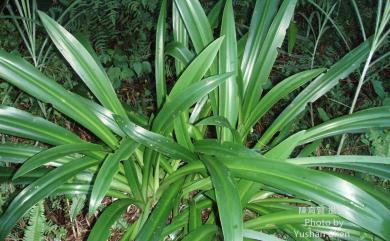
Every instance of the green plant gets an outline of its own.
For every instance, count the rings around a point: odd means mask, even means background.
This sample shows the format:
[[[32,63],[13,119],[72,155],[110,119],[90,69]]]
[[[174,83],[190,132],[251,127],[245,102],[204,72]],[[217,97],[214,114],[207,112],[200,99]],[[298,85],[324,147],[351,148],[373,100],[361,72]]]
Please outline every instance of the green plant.
[[[26,231],[24,235],[23,241],[36,241],[43,240],[44,224],[45,221],[44,212],[43,202],[41,201],[30,210],[29,220],[28,225],[26,229]]]
[[[157,104],[159,111],[147,121],[125,110],[115,93],[110,80],[88,44],[80,42],[46,14],[39,12],[41,20],[51,39],[71,66],[89,88],[99,102],[95,102],[65,90],[61,85],[53,81],[20,57],[0,51],[0,77],[44,102],[75,121],[95,135],[99,142],[88,142],[63,127],[15,108],[4,106],[0,108],[0,127],[2,133],[39,141],[51,145],[48,149],[35,146],[0,144],[1,160],[23,164],[16,172],[11,168],[3,168],[0,174],[2,180],[28,184],[11,202],[0,218],[0,238],[5,238],[17,221],[34,205],[47,196],[59,194],[89,194],[89,213],[94,214],[105,195],[117,199],[102,211],[87,240],[106,240],[110,235],[110,228],[132,203],[141,210],[140,218],[124,232],[122,240],[214,240],[222,237],[227,241],[252,240],[278,240],[286,235],[295,240],[313,240],[304,235],[313,231],[320,237],[329,236],[334,239],[344,234],[354,239],[390,239],[390,207],[388,191],[374,189],[373,185],[352,177],[345,172],[331,172],[334,167],[388,179],[390,159],[378,156],[348,156],[296,157],[294,150],[300,146],[339,134],[364,132],[372,128],[382,129],[390,126],[390,107],[373,108],[330,120],[311,128],[290,135],[291,125],[305,110],[306,106],[325,94],[341,80],[357,69],[369,54],[372,38],[367,39],[328,69],[321,68],[304,71],[288,77],[266,92],[263,87],[267,82],[293,15],[296,1],[292,0],[276,1],[257,1],[248,33],[237,40],[232,1],[224,3],[219,37],[215,40],[209,19],[197,0],[177,0],[172,3],[173,42],[165,45],[168,0],[163,0],[157,24],[155,66]],[[300,92],[275,119],[252,148],[246,147],[246,139],[252,128],[279,101],[298,88]],[[177,80],[169,92],[166,84],[165,67],[165,55],[174,56]],[[319,221],[327,225],[306,224],[307,220]],[[44,164],[56,167],[49,170]]]
[[[358,84],[355,93],[349,112],[349,114],[353,113],[355,109],[357,100],[359,96],[362,87],[366,80],[366,76],[375,53],[388,37],[390,30],[386,28],[390,20],[390,2],[386,1],[384,5],[382,0],[379,0],[376,21],[375,30],[370,48],[370,51],[365,62],[364,68],[360,76]],[[342,137],[338,150],[338,154],[340,154],[343,147],[343,144],[346,137],[345,133]],[[361,22],[360,25],[363,37],[366,39],[364,28]],[[358,10],[356,10],[358,17],[360,15]]]

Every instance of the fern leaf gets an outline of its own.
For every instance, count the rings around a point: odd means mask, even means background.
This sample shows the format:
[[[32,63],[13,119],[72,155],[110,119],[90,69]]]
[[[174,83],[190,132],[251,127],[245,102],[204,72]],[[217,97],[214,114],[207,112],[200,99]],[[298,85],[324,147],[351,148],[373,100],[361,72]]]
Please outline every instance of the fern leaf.
[[[28,225],[24,234],[23,241],[41,241],[43,240],[43,236],[45,220],[43,202],[41,201],[30,210],[29,216],[29,220]]]

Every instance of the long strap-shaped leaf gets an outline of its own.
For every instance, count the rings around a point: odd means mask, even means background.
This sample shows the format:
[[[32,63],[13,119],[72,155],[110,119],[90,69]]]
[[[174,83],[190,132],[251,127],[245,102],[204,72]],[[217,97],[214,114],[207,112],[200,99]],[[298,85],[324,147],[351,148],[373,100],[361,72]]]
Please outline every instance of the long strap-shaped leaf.
[[[254,60],[254,66],[251,67],[257,70],[251,74],[249,81],[243,71],[244,86],[247,86],[244,91],[243,112],[244,119],[253,110],[255,105],[260,98],[259,92],[261,91],[263,83],[268,79],[278,53],[277,49],[282,45],[286,32],[294,12],[294,10],[297,0],[284,0],[270,27],[264,40],[261,44],[261,49],[258,56]]]
[[[176,95],[180,94],[183,90],[191,84],[201,80],[206,73],[209,69],[213,62],[218,52],[223,41],[224,37],[220,37],[214,41],[197,56],[185,70],[177,81],[169,95],[171,99]]]
[[[264,158],[253,152],[248,152],[244,147],[229,144],[227,147],[216,142],[212,147],[209,141],[206,148],[199,149],[196,142],[195,150],[210,155],[215,155],[230,169],[234,176],[262,183],[300,197],[303,197],[321,204],[325,204],[329,207],[336,207],[339,211],[340,216],[386,239],[390,238],[390,230],[386,230],[386,226],[390,221],[390,209],[370,195],[353,184],[337,177],[333,175],[278,161],[264,161]],[[204,168],[201,163],[195,162],[185,167],[168,177],[172,181],[181,177],[187,173],[192,173],[200,171]],[[347,195],[344,194],[348,191]]]
[[[75,94],[74,97],[86,106],[101,122],[113,132],[118,135],[122,137],[126,136],[125,135],[117,125],[115,121],[112,116],[113,112],[93,101],[83,97]]]
[[[120,160],[124,160],[129,158],[138,146],[139,144],[128,138],[125,138],[121,143],[117,150],[113,154],[109,154],[104,161],[97,174],[91,194],[90,198],[89,207],[89,214],[93,214],[96,210],[98,206],[101,202],[109,189],[109,188],[114,176],[118,173]]]
[[[326,156],[316,157],[298,158],[288,159],[287,162],[297,164],[308,166],[319,167],[328,167],[339,168],[361,172],[366,173],[386,179],[390,179],[390,158],[386,157],[372,156],[346,156],[342,155],[340,156]]]
[[[386,107],[378,107],[360,111],[350,115],[337,118],[325,122],[308,130],[301,131],[289,137],[270,150],[266,155],[272,158],[279,158],[283,159],[288,158],[296,146],[328,137],[346,133],[357,133],[364,132],[371,128],[383,128],[390,127],[390,108],[385,106]]]
[[[215,237],[218,231],[218,226],[211,224],[204,224],[199,227],[191,232],[186,236],[183,239],[183,241],[210,241],[215,240]]]
[[[159,200],[151,215],[150,215],[137,236],[135,241],[157,241],[161,240],[161,234],[164,227],[169,214],[180,195],[180,190],[184,182],[184,178],[178,181],[171,185],[169,189],[165,192],[163,194]]]
[[[109,238],[110,234],[110,228],[117,220],[126,210],[129,205],[134,204],[134,201],[130,199],[119,199],[111,204],[111,205],[107,207],[99,217],[93,227],[88,237],[87,241],[97,241],[106,240]]]
[[[0,50],[0,77],[4,79],[22,90],[38,99],[51,104],[58,110],[71,118],[89,130],[111,147],[115,147],[117,143],[115,136],[107,128],[88,108],[88,107],[76,99],[74,98],[74,94],[70,93],[60,85],[44,75],[29,63],[23,59]]]
[[[184,68],[184,66],[186,66],[193,60],[194,56],[194,54],[186,47],[181,43],[179,42],[172,42],[167,44],[166,49],[166,54],[171,56],[175,58],[175,62],[180,66],[175,68],[179,68],[179,71],[177,71],[177,75],[180,76],[180,74]]]
[[[7,134],[30,139],[40,141],[49,144],[53,145],[57,145],[75,143],[81,143],[83,142],[78,136],[71,132],[40,117],[34,116],[27,112],[11,107],[4,106],[0,106],[0,133]]]
[[[231,133],[233,137],[233,140],[231,141],[238,142],[240,141],[240,137],[237,131],[236,130],[229,122],[225,117],[219,116],[211,116],[204,119],[203,119],[196,124],[197,126],[202,125],[209,125],[213,126],[224,127],[228,129]]]
[[[166,87],[165,70],[165,56],[164,52],[165,40],[166,22],[167,8],[167,0],[163,0],[161,6],[157,24],[156,35],[155,63],[156,88],[157,106],[160,107],[164,101],[167,93]]]
[[[199,1],[197,0],[175,0],[174,2],[176,6],[180,13],[181,17],[185,24],[189,35],[194,46],[196,52],[200,53],[204,48],[206,46],[213,41],[213,36],[209,21]]]
[[[168,96],[167,101],[159,113],[154,120],[152,129],[157,132],[165,132],[166,129],[169,128],[172,117],[176,117],[180,111],[185,111],[203,97],[225,82],[228,78],[232,76],[231,72],[213,76],[197,82],[191,85],[180,93],[172,96],[174,97]]]
[[[337,84],[340,79],[344,78],[358,68],[360,64],[368,54],[370,45],[370,40],[367,40],[357,47],[332,66],[325,74],[319,76],[304,89],[277,118],[262,136],[257,145],[260,146],[266,145],[275,133],[283,128],[285,124],[295,119],[300,113],[304,111],[306,104],[313,102],[326,93]]]
[[[390,127],[390,107],[386,106],[382,107],[377,107],[359,111],[350,115],[337,118],[331,120],[323,123],[310,129],[306,131],[299,144],[303,144],[320,139],[340,134],[347,133],[357,133],[364,132],[371,128],[385,128]]]
[[[23,175],[37,168],[58,158],[64,157],[71,154],[98,151],[104,151],[103,146],[95,144],[87,143],[82,143],[78,144],[69,144],[57,146],[41,152],[35,155],[30,158],[18,169],[13,178],[14,179],[18,178]]]
[[[18,194],[12,201],[0,218],[0,240],[4,240],[7,235],[19,219],[34,205],[39,201],[53,193],[61,185],[76,174],[83,170],[98,164],[100,160],[96,160],[89,158],[85,158],[81,160],[75,160],[55,169],[31,184]]]
[[[255,8],[252,16],[250,25],[249,32],[246,36],[246,40],[239,45],[242,46],[245,42],[245,47],[243,53],[241,65],[241,69],[243,77],[244,83],[244,91],[255,74],[253,72],[259,71],[255,64],[260,54],[261,48],[269,28],[276,13],[279,5],[279,0],[267,0],[263,1],[256,1]]]
[[[127,180],[127,182],[130,188],[131,192],[135,199],[139,200],[143,200],[141,192],[141,184],[140,186],[137,170],[137,166],[133,159],[131,158],[127,159],[129,160],[124,160],[124,166],[125,176]]]
[[[170,53],[177,53],[176,57],[184,57],[184,59],[175,58],[176,76],[180,76],[183,71],[188,65],[193,58],[193,54],[188,49],[188,35],[183,21],[180,16],[179,10],[177,8],[176,4],[172,3],[172,17],[173,37],[176,44],[177,48],[170,48],[175,51]],[[192,144],[191,139],[188,132],[189,126],[189,122],[188,111],[184,110],[183,112],[179,114],[179,117],[174,119],[174,130],[177,141],[179,144],[189,149],[192,149]]]
[[[209,12],[207,16],[210,24],[210,27],[213,29],[217,28],[220,23],[222,14],[223,12],[225,0],[219,0],[212,8]]]
[[[0,152],[1,154],[0,158],[0,162],[19,163],[24,163],[27,159],[36,154],[42,151],[46,150],[46,148],[30,145],[22,144],[10,143],[6,142],[6,143],[0,145]]]
[[[183,20],[181,19],[179,10],[178,10],[176,5],[173,1],[172,8],[172,26],[174,41],[179,44],[185,49],[188,49],[188,35]],[[189,61],[186,63],[175,60],[176,74],[178,77],[182,71],[187,65]],[[167,48],[168,50],[168,45]]]
[[[227,79],[219,88],[219,116],[225,117],[229,122],[231,126],[236,127],[239,109],[238,104],[239,104],[237,76],[238,72],[237,51],[237,44],[235,24],[233,5],[232,0],[227,0],[223,12],[221,31],[221,36],[225,35],[225,40],[222,44],[219,56],[219,73],[231,72],[235,74]],[[222,128],[222,132],[220,138],[223,141],[233,141],[233,136],[231,132],[228,128]]]
[[[329,174],[293,165],[285,165],[280,162],[260,162],[256,160],[235,156],[231,158],[223,158],[223,162],[231,171],[234,176],[262,183],[279,189],[295,195],[300,196],[337,209],[340,216],[386,239],[390,238],[390,234],[386,227],[389,222],[390,210],[377,200],[367,193],[351,183]],[[171,181],[177,178],[181,178],[180,172],[186,173],[188,168],[190,173],[201,171],[203,168],[201,164],[194,163],[182,169],[170,177]],[[348,189],[348,195],[344,194]]]
[[[122,129],[124,133],[137,142],[155,151],[176,159],[189,161],[190,162],[198,160],[195,155],[187,149],[179,145],[171,139],[167,137],[161,135],[147,130],[135,124],[128,120],[124,119],[119,116],[114,116],[114,117],[118,124]]]
[[[311,80],[316,77],[321,73],[325,71],[325,68],[320,68],[301,72],[293,75],[285,79],[272,88],[256,105],[247,118],[242,124],[239,128],[239,132],[244,140],[246,136],[249,132],[251,127],[255,125],[257,121],[279,101],[287,96],[293,91]]]
[[[109,79],[103,68],[80,42],[63,27],[44,13],[39,11],[38,13],[44,26],[50,37],[56,46],[64,57],[84,82],[102,104],[107,108],[117,114],[124,116],[126,116],[125,112],[116,95],[110,80]]]
[[[245,229],[244,232],[244,236],[245,238],[249,238],[253,240],[257,240],[278,241],[282,241],[285,239],[281,239],[273,235],[267,234],[266,233],[253,231],[254,230]]]
[[[234,179],[231,175],[229,170],[218,160],[213,159],[206,157],[202,157],[201,159],[210,174],[214,188],[218,209],[221,224],[224,238],[224,240],[229,241],[238,241],[243,240],[243,227],[242,212],[241,203],[236,185]]]

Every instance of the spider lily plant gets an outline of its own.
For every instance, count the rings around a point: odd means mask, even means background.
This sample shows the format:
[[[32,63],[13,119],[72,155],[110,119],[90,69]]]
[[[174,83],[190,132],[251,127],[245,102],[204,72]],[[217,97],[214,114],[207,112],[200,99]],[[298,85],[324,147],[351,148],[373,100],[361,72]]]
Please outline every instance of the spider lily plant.
[[[33,206],[45,197],[61,194],[87,194],[89,198],[89,214],[94,214],[104,197],[112,197],[113,202],[101,212],[87,239],[91,241],[106,240],[110,235],[110,226],[133,204],[140,210],[140,217],[123,234],[122,240],[148,241],[153,240],[225,240],[229,241],[250,240],[279,240],[283,236],[295,240],[318,240],[319,235],[337,238],[344,234],[351,240],[373,239],[390,240],[390,201],[388,192],[377,189],[371,184],[341,172],[331,172],[333,167],[365,173],[385,179],[389,178],[389,158],[374,156],[330,156],[308,157],[303,154],[296,156],[296,148],[324,138],[342,134],[363,132],[371,128],[385,128],[390,126],[390,107],[372,108],[327,121],[314,127],[292,133],[291,123],[297,121],[306,106],[325,94],[341,80],[358,68],[370,51],[370,38],[352,50],[328,69],[318,68],[297,73],[283,80],[267,91],[262,89],[269,77],[294,12],[296,0],[259,0],[256,4],[248,33],[238,39],[236,35],[232,0],[219,1],[207,16],[197,0],[163,0],[157,24],[155,65],[157,112],[149,118],[128,111],[117,96],[106,73],[87,42],[79,40],[43,12],[38,12],[41,21],[53,43],[95,97],[94,101],[65,90],[62,86],[44,75],[30,63],[12,54],[0,50],[0,77],[43,102],[51,104],[54,108],[94,134],[99,141],[87,142],[69,130],[49,121],[12,107],[2,106],[0,110],[0,129],[2,133],[29,139],[46,144],[42,147],[7,143],[0,145],[1,161],[22,164],[18,169],[1,168],[1,180],[27,185],[10,203],[0,218],[0,240],[4,239],[16,223]],[[252,128],[276,103],[299,90],[295,98],[274,120],[253,146],[248,147],[247,138]],[[174,57],[177,80],[172,88],[167,88],[164,67],[166,57]],[[168,38],[166,32],[168,6],[172,8],[172,38]],[[304,235],[315,233],[314,237]]]

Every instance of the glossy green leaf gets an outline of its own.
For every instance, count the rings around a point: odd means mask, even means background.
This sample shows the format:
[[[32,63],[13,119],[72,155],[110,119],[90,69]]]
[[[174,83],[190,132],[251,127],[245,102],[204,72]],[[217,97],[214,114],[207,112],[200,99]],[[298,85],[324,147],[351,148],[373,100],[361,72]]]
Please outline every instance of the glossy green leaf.
[[[160,107],[164,101],[167,93],[166,87],[165,70],[165,55],[164,51],[165,39],[166,24],[167,6],[167,0],[163,0],[161,6],[157,24],[156,33],[156,37],[155,60],[155,66],[156,86],[157,106]]]
[[[50,171],[50,169],[44,168],[39,168],[29,173],[22,177],[15,180],[12,180],[12,178],[15,172],[15,169],[10,167],[0,167],[0,181],[1,183],[10,182],[12,181],[13,184],[19,184],[26,185],[30,184],[45,175]]]
[[[46,120],[40,117],[34,116],[27,112],[11,107],[4,106],[0,106],[0,133],[7,134],[39,141],[49,144],[54,145],[68,144],[75,143],[82,143],[83,141],[76,135],[70,131]]]
[[[154,120],[153,124],[152,129],[157,132],[164,132],[168,128],[173,116],[174,119],[182,111],[184,111],[193,105],[199,100],[205,96],[220,85],[224,83],[228,78],[233,75],[230,73],[226,73],[224,74],[216,75],[197,82],[182,90],[182,92],[179,92],[175,95],[171,95],[168,97],[166,102]]]
[[[244,85],[244,91],[246,90],[249,83],[255,74],[254,73],[258,70],[255,64],[258,58],[259,58],[260,52],[269,28],[276,13],[278,9],[279,0],[267,0],[263,1],[256,1],[255,8],[251,20],[249,31],[247,37],[245,48],[242,59],[241,66],[241,70],[243,75]]]
[[[132,194],[137,200],[142,200],[141,188],[138,179],[137,171],[135,162],[130,157],[128,160],[124,160],[125,175]]]
[[[99,170],[95,179],[93,188],[91,193],[89,205],[89,214],[93,214],[96,210],[106,194],[109,188],[114,176],[118,173],[119,168],[119,164],[121,160],[128,159],[139,145],[131,139],[124,139],[121,143],[117,150],[113,153],[107,156]]]
[[[177,95],[183,92],[183,90],[191,84],[201,80],[208,70],[213,62],[221,46],[224,37],[220,37],[214,41],[195,58],[182,74],[170,92],[169,97],[172,98]]]
[[[43,25],[48,33],[53,42],[59,50],[60,52],[80,77],[101,103],[107,108],[117,114],[124,116],[126,116],[125,112],[117,97],[109,79],[103,68],[80,42],[63,27],[44,13],[39,11],[38,13]]]
[[[296,43],[298,29],[297,24],[293,21],[292,21],[288,29],[288,53],[290,54],[292,53]]]
[[[356,171],[373,175],[387,179],[390,179],[390,158],[386,157],[372,156],[351,156],[340,155],[336,156],[323,156],[317,157],[295,158],[287,160],[287,162],[295,164],[303,165],[313,167],[326,167],[341,168]]]
[[[39,152],[46,150],[46,148],[23,144],[7,143],[3,143],[5,144],[0,144],[0,151],[1,155],[0,158],[0,162],[19,163],[24,163],[27,159],[36,154]]]
[[[384,228],[389,221],[389,208],[370,195],[353,184],[332,175],[294,165],[285,165],[285,162],[273,161],[264,161],[264,157],[258,154],[256,159],[254,154],[247,151],[246,148],[236,145],[229,145],[225,147],[215,142],[214,147],[210,147],[211,152],[208,153],[207,149],[202,148],[202,153],[220,156],[224,163],[231,171],[234,176],[262,183],[317,202],[332,207],[336,207],[340,212],[340,216],[365,228],[373,232],[382,237],[388,237],[390,233]],[[201,165],[194,163],[188,167],[193,173],[195,166],[201,167]],[[198,151],[198,144],[194,146]],[[210,146],[211,142],[206,144]],[[227,150],[222,152],[223,148]],[[344,194],[348,191],[348,195]]]
[[[289,157],[292,153],[295,148],[304,135],[306,131],[301,131],[295,134],[296,135],[291,136],[284,141],[278,145],[274,147],[265,154],[265,156],[272,159],[276,159],[283,160]]]
[[[96,241],[107,240],[109,237],[111,233],[110,232],[110,228],[119,218],[126,210],[129,205],[134,204],[134,202],[130,199],[119,199],[108,206],[99,217],[93,227],[88,237],[87,241]]]
[[[180,13],[181,18],[185,24],[188,33],[191,39],[195,49],[197,53],[200,53],[204,48],[206,46],[213,41],[213,36],[210,24],[204,11],[199,1],[197,0],[175,0],[174,3]]]
[[[127,135],[134,140],[139,143],[157,152],[161,152],[161,153],[170,157],[188,161],[191,162],[197,160],[196,156],[191,152],[187,149],[181,146],[176,143],[171,139],[156,133],[147,130],[141,127],[136,125],[128,120],[123,119],[119,116],[114,116],[114,117],[118,124]]]
[[[81,143],[79,144],[68,144],[62,145],[55,147],[49,149],[38,153],[30,158],[18,169],[13,178],[14,179],[18,178],[35,169],[43,165],[59,158],[64,157],[71,154],[79,153],[83,153],[95,151],[105,151],[103,146],[95,144],[87,143]]]
[[[239,128],[239,132],[244,139],[249,132],[251,127],[253,127],[264,115],[266,113],[277,103],[284,98],[285,98],[293,91],[310,81],[317,76],[326,70],[323,68],[318,69],[308,70],[293,75],[285,79],[272,88],[256,105],[253,110],[248,116],[248,117],[242,124]]]
[[[183,21],[181,18],[179,10],[178,10],[176,5],[173,1],[172,6],[172,25],[173,35],[174,41],[182,46],[183,48],[188,50],[188,35]],[[180,74],[190,61],[186,62],[188,63],[181,62],[176,59],[175,62],[176,73],[178,77]],[[169,46],[167,46],[167,54],[169,51]]]
[[[178,66],[183,66],[182,68],[180,67],[176,67],[179,68],[177,75],[180,75],[181,72],[184,67],[185,66],[186,66],[193,60],[194,56],[194,54],[187,48],[181,43],[176,42],[172,42],[166,45],[166,54],[171,56],[175,58],[175,62],[179,62],[181,64]]]
[[[386,128],[390,127],[390,107],[383,106],[385,107],[376,107],[356,112],[350,115],[344,116],[327,121],[310,129],[306,131],[304,136],[301,139],[299,144],[303,144],[327,137],[345,133],[357,133],[364,132],[371,128]]]
[[[236,184],[233,177],[230,173],[229,169],[226,168],[223,163],[218,160],[211,158],[206,157],[202,157],[201,159],[210,174],[214,188],[217,202],[218,210],[224,238],[224,240],[231,240],[238,241],[243,240],[243,219],[241,204]]]
[[[151,214],[148,218],[146,222],[143,226],[136,238],[135,241],[159,241],[161,233],[166,224],[165,224],[168,217],[175,203],[178,197],[179,199],[181,186],[183,185],[184,179],[183,179],[171,185],[169,189],[163,193],[156,206],[153,210]]]
[[[225,0],[220,0],[216,3],[215,3],[211,10],[209,12],[207,16],[210,24],[210,27],[213,29],[217,28],[220,22],[223,11],[224,5]]]
[[[189,204],[189,208],[188,227],[188,231],[190,232],[196,229],[202,225],[201,213],[196,204],[196,200],[192,200],[193,201]],[[183,190],[183,195],[184,193],[184,188]],[[198,188],[197,190],[199,190]]]
[[[237,45],[235,23],[232,0],[227,0],[224,8],[221,27],[221,36],[225,36],[225,39],[221,46],[219,57],[219,73],[231,72],[235,74],[228,78],[219,88],[219,115],[224,117],[227,119],[231,126],[235,127],[238,119],[238,104],[239,106],[237,79],[238,70],[237,51]],[[220,137],[221,141],[233,141],[233,136],[231,132],[228,128],[222,128],[221,136]]]
[[[240,163],[236,162],[231,167],[228,162],[226,164],[232,171],[233,175],[243,178],[260,181],[266,184],[316,201],[332,207],[336,207],[340,211],[339,215],[383,237],[389,237],[390,233],[384,228],[389,221],[389,217],[390,210],[377,200],[351,183],[345,181],[328,174],[306,169],[296,166],[288,166],[274,162],[265,164],[270,166],[264,167],[257,166],[253,161],[247,162],[240,159]],[[283,184],[282,178],[287,182]],[[349,196],[344,196],[346,191]],[[265,172],[271,174],[269,177]],[[254,170],[251,174],[250,169]],[[265,171],[260,171],[260,168]]]
[[[180,76],[183,71],[193,59],[194,57],[193,53],[187,48],[189,44],[187,31],[184,23],[180,16],[179,10],[174,2],[172,8],[173,36],[175,41],[174,43],[175,47],[167,46],[167,53],[175,57],[176,76]],[[188,132],[189,126],[189,119],[187,110],[183,110],[173,121],[174,131],[177,142],[181,145],[189,149],[192,149],[192,144],[191,139]]]
[[[218,231],[218,227],[215,225],[209,224],[205,224],[196,229],[191,232],[181,240],[186,241],[210,241],[215,240],[215,237]]]
[[[248,37],[248,33],[244,34],[237,42],[237,55],[239,62],[239,64],[241,64],[245,49],[245,47],[247,43]],[[243,93],[240,94],[243,95]],[[241,68],[240,69],[241,71]],[[243,86],[243,83],[242,84]]]
[[[278,53],[277,49],[281,47],[288,27],[294,13],[294,10],[297,0],[284,0],[279,9],[269,28],[265,30],[267,33],[263,40],[254,44],[262,46],[257,56],[256,54],[253,59],[254,63],[250,62],[246,63],[247,67],[243,61],[242,66],[246,69],[242,69],[245,93],[243,103],[243,112],[244,118],[253,111],[254,107],[260,98],[260,93],[262,86],[268,79]],[[271,10],[270,12],[266,12],[264,17],[266,18],[265,22],[269,21],[270,15],[273,11]],[[276,1],[266,1],[266,5],[270,4],[271,9],[275,7],[274,5]],[[254,42],[249,41],[251,32],[249,32],[247,45]],[[257,52],[255,51],[251,56]]]
[[[288,123],[296,118],[301,113],[304,111],[306,105],[315,101],[326,93],[337,84],[339,80],[344,78],[359,67],[360,64],[365,58],[369,52],[370,40],[368,40],[357,47],[332,66],[327,72],[319,76],[296,97],[282,112],[262,136],[257,145],[260,147],[267,144],[274,134],[279,131]]]
[[[81,96],[76,95],[72,96],[75,98],[85,105],[101,122],[113,132],[122,137],[126,136],[125,135],[117,125],[114,119],[112,118],[113,112],[94,102]],[[133,120],[130,116],[129,119]]]
[[[4,240],[5,238],[19,219],[34,205],[39,201],[56,191],[58,187],[79,172],[90,167],[97,165],[100,161],[89,158],[85,158],[82,160],[75,160],[53,170],[37,180],[24,189],[14,198],[0,218],[0,240]]]
[[[386,190],[385,188],[377,186],[373,186],[370,182],[362,180],[361,178],[355,177],[348,175],[344,175],[336,172],[332,174],[338,177],[348,181],[348,182],[352,183],[368,193],[374,197],[378,200],[379,200],[383,203],[388,207],[390,207],[390,199],[388,198],[390,194],[389,190]]]
[[[4,79],[22,90],[42,101],[53,105],[58,110],[82,125],[96,135],[108,145],[113,148],[117,143],[117,141],[115,137],[95,115],[90,111],[86,105],[74,98],[75,95],[69,92],[60,85],[45,76],[29,63],[23,59],[0,50],[0,77]]]

